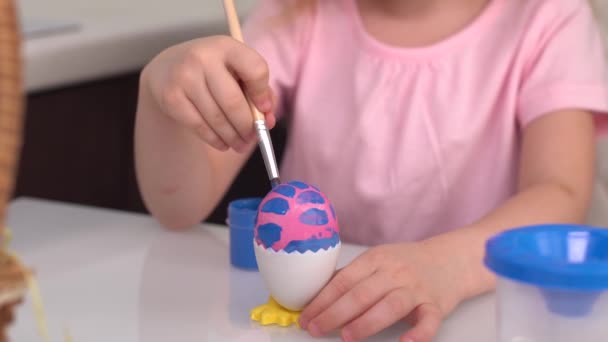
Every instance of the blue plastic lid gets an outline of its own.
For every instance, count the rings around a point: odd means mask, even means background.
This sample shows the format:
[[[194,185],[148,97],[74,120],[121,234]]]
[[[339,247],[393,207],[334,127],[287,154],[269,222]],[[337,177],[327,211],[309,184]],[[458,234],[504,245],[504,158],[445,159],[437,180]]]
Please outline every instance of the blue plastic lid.
[[[258,207],[262,200],[261,198],[242,198],[233,201],[229,203],[228,210],[228,224],[252,230],[254,229],[255,223],[257,216]]]
[[[577,225],[554,224],[548,225],[530,226],[506,231],[490,239],[486,244],[486,250],[485,263],[488,268],[500,276],[543,288],[582,291],[608,290],[608,229]]]

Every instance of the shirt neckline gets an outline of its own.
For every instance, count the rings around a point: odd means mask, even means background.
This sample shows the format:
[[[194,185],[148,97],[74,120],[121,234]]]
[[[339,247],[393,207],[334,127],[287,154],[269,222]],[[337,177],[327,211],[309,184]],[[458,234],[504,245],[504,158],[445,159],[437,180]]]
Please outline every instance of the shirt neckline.
[[[463,28],[447,37],[437,42],[425,46],[417,47],[402,47],[385,43],[375,38],[368,32],[363,23],[356,0],[342,0],[346,3],[346,7],[354,27],[355,33],[367,49],[386,57],[392,57],[418,59],[428,59],[440,55],[455,47],[464,41],[468,41],[470,37],[483,31],[486,26],[490,23],[499,12],[504,0],[491,0],[477,17]]]

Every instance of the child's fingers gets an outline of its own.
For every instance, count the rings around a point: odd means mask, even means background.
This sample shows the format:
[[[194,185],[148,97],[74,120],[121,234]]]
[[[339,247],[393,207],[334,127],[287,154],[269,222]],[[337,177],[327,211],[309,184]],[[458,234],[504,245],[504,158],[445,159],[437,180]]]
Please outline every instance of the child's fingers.
[[[265,113],[266,124],[269,130],[275,127],[277,119],[275,113],[275,111],[277,107],[278,98],[276,94],[271,90],[272,106],[272,110],[268,112]]]
[[[368,254],[363,254],[355,259],[351,264],[337,272],[329,282],[305,308],[301,313],[300,320],[301,328],[308,329],[308,324],[361,281],[368,277],[375,272],[375,268],[372,268],[368,259]]]
[[[210,129],[205,121],[202,117],[197,107],[185,93],[179,88],[170,88],[164,93],[163,102],[168,111],[170,116],[179,123],[196,130],[197,134],[206,142],[216,148],[222,150],[226,150],[226,145],[217,134]]]
[[[414,299],[410,291],[406,288],[402,287],[389,292],[385,297],[374,305],[359,317],[347,325],[342,332],[343,339],[346,341],[358,341],[363,340],[381,331],[390,326],[404,317],[415,307]]]
[[[196,107],[188,98],[184,91],[178,87],[169,87],[164,90],[161,96],[160,101],[163,111],[174,120],[179,123],[188,127],[195,128],[199,126],[202,120],[202,119]]]
[[[209,93],[204,84],[204,80],[201,78],[200,82],[197,82],[186,88],[188,98],[195,106],[198,112],[197,114],[202,118],[195,129],[198,136],[204,141],[213,147],[224,152],[229,147],[207,122],[202,113],[216,113],[210,116],[219,115],[223,115],[221,110]]]
[[[381,272],[376,272],[356,285],[349,291],[333,303],[324,311],[311,321],[309,326],[309,330],[316,330],[317,334],[322,335],[341,327],[357,317],[363,313],[386,295],[397,287],[395,283],[391,281],[391,276]]]
[[[186,97],[195,107],[197,114],[200,118],[197,122],[194,128],[199,137],[214,147],[221,149],[226,149],[219,147],[227,146],[226,144],[206,121],[203,113],[207,113],[211,116],[216,115],[214,113],[221,113],[221,110],[209,93],[205,83],[204,78],[201,74],[190,70],[181,72],[184,76],[179,79],[179,83],[184,90]]]
[[[271,90],[269,86],[269,69],[267,64],[263,57],[253,50],[240,47],[229,50],[226,54],[226,64],[231,71],[235,73],[237,78],[243,83],[246,92],[260,112],[268,112],[273,110],[273,100]]]
[[[276,117],[274,113],[269,113],[265,115],[266,123],[267,128],[270,129],[274,128],[276,124]]]
[[[241,150],[246,148],[246,140],[253,128],[252,118],[248,103],[237,82],[232,77],[230,73],[223,67],[219,67],[208,71],[205,75],[206,83],[211,96],[220,108],[217,112],[202,113],[206,121],[221,138],[223,141],[236,150]]]
[[[442,316],[440,309],[432,304],[422,304],[416,308],[413,312],[415,319],[412,328],[401,337],[400,342],[431,342],[433,338],[436,334],[441,324]]]
[[[197,135],[204,141],[208,144],[217,149],[221,151],[226,151],[229,147],[209,126],[204,120],[196,130]]]
[[[205,78],[202,76],[196,80],[184,85],[188,97],[196,107],[204,123],[197,127],[197,132],[200,137],[211,145],[221,150],[225,150],[227,148],[221,148],[218,146],[229,146],[238,151],[245,146],[230,144],[223,140],[220,133],[208,122],[206,118],[219,117],[224,115],[223,111],[212,96],[207,86]]]

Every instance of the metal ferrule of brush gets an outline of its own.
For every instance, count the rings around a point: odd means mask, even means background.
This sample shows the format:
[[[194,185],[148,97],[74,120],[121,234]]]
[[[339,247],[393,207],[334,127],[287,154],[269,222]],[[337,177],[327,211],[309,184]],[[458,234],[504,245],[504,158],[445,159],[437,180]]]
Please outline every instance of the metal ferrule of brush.
[[[270,135],[265,123],[265,120],[255,120],[255,127],[258,135],[259,141],[259,145],[268,175],[269,178],[273,185],[277,185],[275,183],[279,181],[279,173],[278,168]]]

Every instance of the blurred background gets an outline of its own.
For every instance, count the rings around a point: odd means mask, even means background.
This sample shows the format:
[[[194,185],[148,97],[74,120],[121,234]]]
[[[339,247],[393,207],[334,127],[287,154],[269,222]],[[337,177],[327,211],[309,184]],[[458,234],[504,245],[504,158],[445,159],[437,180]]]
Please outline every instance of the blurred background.
[[[136,183],[133,159],[133,131],[139,74],[143,66],[160,51],[176,43],[203,36],[227,33],[221,1],[195,0],[148,1],[144,0],[18,0],[24,37],[25,81],[28,94],[25,140],[16,189],[15,196],[28,196],[138,212],[145,211]],[[237,197],[263,196],[268,189],[263,161],[257,150],[242,173],[232,187],[221,204],[211,216],[210,221],[224,223],[227,202]],[[281,159],[285,138],[285,127],[279,127],[272,132],[277,155]],[[253,0],[238,0],[237,5],[244,18],[256,2]]]
[[[141,212],[145,211],[136,184],[133,163],[133,129],[139,74],[142,67],[155,55],[168,46],[193,38],[227,32],[221,0],[127,0],[18,0],[24,37],[25,81],[28,94],[26,135],[15,196],[29,196],[116,209]],[[257,150],[220,205],[212,215],[210,221],[224,223],[227,202],[237,197],[263,196],[267,190],[266,175],[262,160]],[[591,222],[608,224],[608,146],[603,142],[600,147],[599,174],[591,217]],[[280,160],[286,139],[285,128],[280,126],[272,131],[277,156]],[[608,34],[608,0],[593,0],[599,17],[603,17],[602,28]],[[236,0],[243,19],[255,4],[256,0]]]

